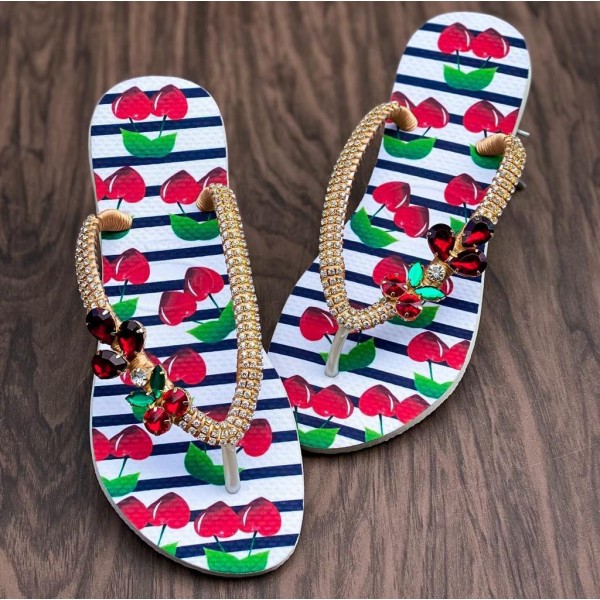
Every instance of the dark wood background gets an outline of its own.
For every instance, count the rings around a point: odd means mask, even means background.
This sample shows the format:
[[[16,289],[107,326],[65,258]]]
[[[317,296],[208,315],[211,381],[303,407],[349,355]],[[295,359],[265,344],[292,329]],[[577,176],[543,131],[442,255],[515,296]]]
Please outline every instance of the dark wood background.
[[[283,598],[561,596],[591,597],[600,595],[600,399],[599,157],[600,5],[578,3],[391,3],[366,4],[0,4],[0,497],[0,596]],[[523,125],[530,132],[527,189],[514,200],[493,243],[480,332],[470,368],[453,397],[420,425],[390,443],[349,456],[306,456],[306,512],[301,540],[293,557],[280,570],[254,579],[225,580],[196,573],[159,556],[128,529],[109,506],[96,481],[90,457],[88,422],[92,341],[85,330],[73,269],[74,240],[83,217],[94,209],[87,153],[88,124],[96,101],[116,81],[146,73],[184,76],[207,87],[220,104],[228,131],[231,173],[241,206],[255,271],[266,341],[270,339],[280,311],[296,280],[316,255],[320,213],[329,172],[347,136],[365,111],[388,98],[398,59],[411,33],[429,16],[456,9],[487,11],[511,21],[527,38],[533,61],[533,85]]]

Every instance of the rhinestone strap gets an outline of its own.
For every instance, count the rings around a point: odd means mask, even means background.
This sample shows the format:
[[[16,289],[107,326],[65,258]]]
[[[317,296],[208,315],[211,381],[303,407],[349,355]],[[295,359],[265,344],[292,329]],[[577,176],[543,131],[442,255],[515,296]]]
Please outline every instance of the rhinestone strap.
[[[345,266],[342,254],[343,248],[343,234],[347,204],[352,184],[365,150],[387,118],[393,118],[401,129],[411,130],[416,127],[416,120],[410,111],[394,102],[389,102],[375,107],[363,118],[350,137],[336,163],[327,190],[321,225],[319,253],[321,282],[330,312],[340,325],[350,330],[363,330],[384,322],[394,317],[396,313],[394,305],[383,298],[366,308],[358,309],[352,307],[348,299],[345,278]]]
[[[232,190],[220,184],[213,184],[204,190],[202,198],[209,198],[216,212],[222,239],[236,325],[237,343],[237,375],[234,396],[225,421],[216,421],[198,408],[190,406],[182,417],[172,417],[173,421],[192,436],[211,445],[236,445],[249,427],[255,411],[262,379],[262,343],[258,308],[247,249],[235,196]],[[112,309],[103,288],[100,265],[99,236],[101,231],[129,229],[133,219],[119,211],[111,210],[87,217],[79,234],[76,252],[76,269],[79,288],[84,307],[89,311],[95,308],[103,308],[111,313],[117,326],[121,323]],[[128,365],[127,370],[153,365],[143,350]],[[171,390],[175,385],[167,379],[164,387]],[[197,204],[205,209],[207,200],[203,203],[199,199]]]
[[[326,301],[331,314],[342,328],[352,331],[368,329],[393,318],[397,315],[397,298],[384,296],[366,308],[358,309],[351,306],[347,294],[343,248],[343,235],[348,198],[358,166],[366,148],[383,122],[399,109],[397,103],[387,103],[374,108],[361,121],[348,140],[334,168],[327,190],[321,226],[319,254],[321,280]],[[481,204],[470,219],[485,217],[495,224],[514,192],[525,163],[525,152],[520,139],[511,135],[496,134],[477,143],[477,151],[483,155],[504,155],[498,171]],[[452,268],[435,257],[426,269],[422,285],[439,288],[452,273]],[[441,276],[434,279],[432,275],[437,267]]]
[[[481,203],[474,212],[471,218],[477,215],[488,218],[495,224],[505,208],[515,191],[526,162],[526,154],[522,142],[517,136],[511,135],[496,134],[479,141],[475,147],[480,155],[496,155],[503,154],[503,158],[496,174]]]

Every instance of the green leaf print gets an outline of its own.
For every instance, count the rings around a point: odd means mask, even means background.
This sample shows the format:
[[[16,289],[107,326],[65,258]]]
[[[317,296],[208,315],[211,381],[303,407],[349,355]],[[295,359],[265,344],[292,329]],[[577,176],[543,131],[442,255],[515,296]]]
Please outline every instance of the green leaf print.
[[[138,298],[133,298],[125,301],[118,302],[112,305],[113,310],[118,318],[122,321],[125,321],[132,318],[135,313],[137,306]]]
[[[218,551],[206,548],[205,553],[209,569],[216,572],[235,574],[240,574],[258,572],[265,570],[267,565],[269,555],[269,551],[265,551],[250,555],[240,559],[226,552]]]
[[[455,218],[456,217],[451,217],[450,222],[450,226],[453,232],[456,234],[460,233],[460,232],[463,228],[465,224],[463,220]]]
[[[232,301],[230,301],[222,311],[218,319],[206,322],[199,325],[188,331],[192,335],[202,342],[215,343],[224,340],[235,328],[235,321]]]
[[[204,241],[214,239],[219,236],[219,228],[217,219],[213,219],[206,221],[198,222],[191,218],[183,215],[172,214],[170,217],[171,228],[176,236],[186,241]]]
[[[476,69],[469,72],[463,71],[448,65],[444,65],[444,79],[449,86],[453,88],[474,91],[479,91],[484,89],[489,86],[493,79],[498,67]]]
[[[385,135],[383,139],[384,147],[387,153],[394,157],[400,158],[404,158],[412,160],[419,160],[424,158],[430,154],[434,147],[437,138],[425,138],[425,137],[410,141],[403,141],[391,136]]]
[[[372,225],[368,215],[364,207],[363,207],[352,216],[350,223],[352,230],[365,245],[371,248],[383,248],[397,241],[396,238],[384,230]]]
[[[331,447],[340,428],[321,428],[304,432],[298,429],[298,435],[301,445],[314,448],[320,448],[322,449]]]
[[[130,231],[130,229],[127,229],[123,231],[111,232],[105,231],[101,232],[101,236],[103,240],[113,240],[120,239],[126,236]]]
[[[470,155],[474,163],[481,168],[497,170],[502,160],[502,155],[492,156],[483,156],[478,153],[474,145],[470,145]]]
[[[184,465],[187,471],[192,477],[213,485],[224,485],[224,471],[222,465],[215,465],[206,452],[202,450],[192,443],[190,443],[184,459]]]
[[[118,497],[126,495],[134,491],[138,481],[140,473],[131,474],[122,476],[110,480],[106,478],[102,477],[101,478],[102,483],[111,497]]]
[[[175,556],[178,544],[178,542],[175,542],[161,546],[160,547],[163,551],[172,556]]]
[[[346,354],[341,354],[339,361],[339,371],[353,371],[368,367],[375,360],[376,351],[374,337],[364,342],[358,344]],[[326,364],[329,353],[325,352],[320,353],[320,355]]]
[[[431,379],[421,375],[416,372],[414,378],[416,390],[421,394],[425,396],[437,399],[443,396],[445,392],[449,389],[453,382],[438,383]]]
[[[138,132],[121,129],[123,143],[127,151],[132,155],[136,157],[159,158],[166,156],[173,150],[176,141],[177,133],[173,133],[160,136],[154,139],[151,139],[144,135]]]
[[[367,428],[365,428],[365,442],[367,442],[375,440],[383,436],[380,432]]]

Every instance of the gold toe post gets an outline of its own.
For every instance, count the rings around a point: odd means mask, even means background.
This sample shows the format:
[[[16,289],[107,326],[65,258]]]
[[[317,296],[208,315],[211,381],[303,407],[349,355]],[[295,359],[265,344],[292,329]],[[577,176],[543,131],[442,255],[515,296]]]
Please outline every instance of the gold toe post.
[[[426,233],[431,247],[436,247],[436,237],[445,237],[445,244],[452,246],[448,251],[434,253],[434,259],[424,268],[419,262],[412,265],[406,282],[397,274],[391,274],[382,285],[382,297],[366,308],[358,309],[351,306],[348,298],[343,255],[343,234],[348,199],[357,170],[366,148],[386,119],[393,119],[401,130],[410,131],[416,127],[417,121],[409,109],[390,102],[374,108],[361,121],[348,140],[334,168],[327,190],[321,226],[319,251],[320,273],[324,294],[330,313],[338,323],[339,327],[332,344],[325,370],[326,376],[335,377],[339,370],[339,359],[345,341],[350,332],[371,328],[397,316],[408,321],[417,319],[424,302],[439,302],[446,296],[441,289],[446,279],[456,273],[466,276],[480,276],[487,263],[485,256],[476,246],[486,243],[493,233],[493,227],[515,191],[525,163],[525,151],[519,138],[513,135],[496,134],[479,141],[476,146],[478,153],[487,156],[503,155],[500,166],[480,205],[458,234],[453,233],[448,225],[435,225]]]
[[[192,404],[193,400],[188,391],[181,390],[187,397],[187,409],[180,414],[172,412],[166,416],[168,421],[158,434],[163,433],[174,423],[193,437],[210,445],[223,447],[223,459],[227,491],[236,493],[240,486],[235,447],[249,428],[256,409],[262,378],[262,343],[258,308],[247,249],[235,196],[232,190],[222,184],[213,184],[204,189],[196,204],[202,211],[214,210],[217,216],[222,240],[233,306],[237,338],[237,371],[235,392],[226,419],[217,421]],[[87,217],[79,234],[76,252],[76,269],[79,288],[84,306],[88,311],[99,311],[104,319],[109,312],[116,333],[122,324],[111,307],[102,284],[99,240],[101,231],[124,231],[132,226],[132,217],[118,210],[109,210]],[[111,344],[113,353],[117,354],[117,364],[124,366],[119,372],[127,370],[146,394],[158,396],[149,406],[151,410],[162,410],[165,405],[165,396],[170,391],[178,390],[163,371],[159,392],[152,387],[152,378],[155,368],[142,348],[131,358],[125,357],[116,336]],[[141,324],[135,322],[139,331],[145,332]],[[150,432],[158,433],[146,425]]]

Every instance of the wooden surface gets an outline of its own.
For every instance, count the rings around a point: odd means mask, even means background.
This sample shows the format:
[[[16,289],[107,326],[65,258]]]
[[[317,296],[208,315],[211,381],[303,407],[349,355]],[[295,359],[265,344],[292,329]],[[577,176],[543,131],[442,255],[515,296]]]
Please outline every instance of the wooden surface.
[[[599,183],[599,4],[397,3],[373,4],[0,4],[0,363],[2,443],[0,447],[0,596],[156,597],[298,597],[509,596],[592,597],[600,594],[600,372]],[[388,98],[399,56],[411,33],[429,16],[460,8],[490,12],[511,21],[526,37],[533,59],[533,84],[523,127],[530,131],[527,190],[515,199],[490,249],[491,263],[476,350],[465,378],[449,401],[417,427],[390,443],[351,455],[306,458],[306,511],[302,537],[294,556],[279,571],[249,580],[224,580],[192,572],[156,554],[122,523],[103,496],[93,471],[88,436],[91,340],[85,329],[74,277],[73,254],[76,232],[93,205],[87,150],[88,124],[97,99],[117,81],[142,74],[173,74],[205,85],[220,104],[228,131],[231,171],[249,238],[266,339],[270,338],[287,294],[316,254],[320,212],[329,172],[348,134],[367,109]]]

